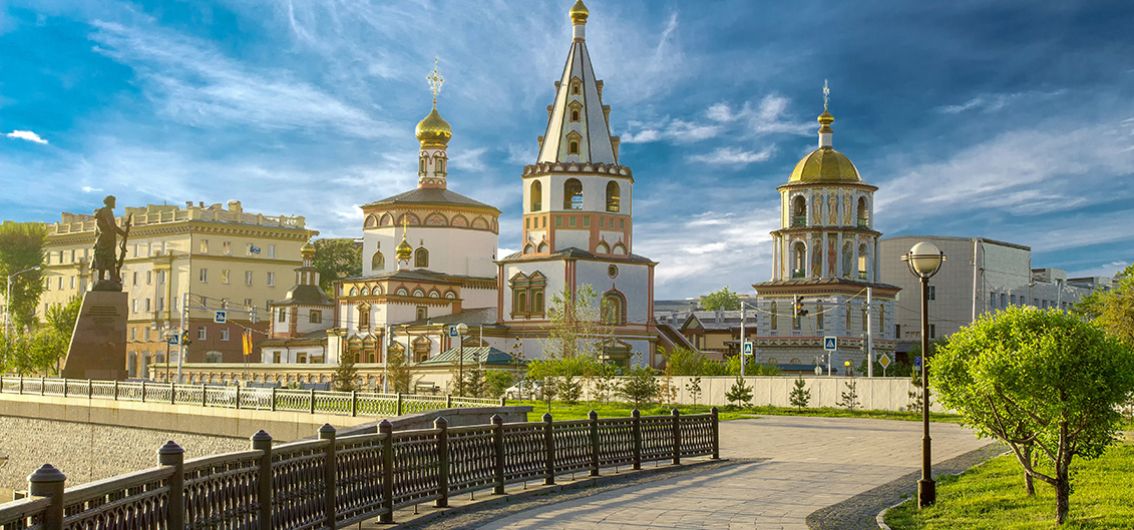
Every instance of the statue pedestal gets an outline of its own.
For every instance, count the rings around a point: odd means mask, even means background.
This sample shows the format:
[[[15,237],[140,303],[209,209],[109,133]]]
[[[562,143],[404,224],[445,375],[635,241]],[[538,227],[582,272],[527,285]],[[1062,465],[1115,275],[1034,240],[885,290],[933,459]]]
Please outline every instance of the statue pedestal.
[[[84,294],[72,338],[61,371],[61,376],[65,378],[83,379],[124,380],[127,375],[125,368],[128,308],[128,293],[116,291],[89,291]]]

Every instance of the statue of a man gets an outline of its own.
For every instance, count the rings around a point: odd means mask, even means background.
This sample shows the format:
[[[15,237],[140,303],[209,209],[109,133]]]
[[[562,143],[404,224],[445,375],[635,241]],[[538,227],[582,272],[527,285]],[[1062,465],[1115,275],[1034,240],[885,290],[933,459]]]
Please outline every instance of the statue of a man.
[[[127,221],[125,230],[117,226],[114,213],[116,198],[108,195],[104,200],[104,206],[95,212],[96,226],[96,240],[94,248],[94,256],[91,267],[95,272],[95,281],[94,290],[109,290],[120,291],[122,287],[120,276],[120,270],[124,253],[126,239],[129,231],[129,221]],[[118,235],[122,235],[121,254],[116,257]]]

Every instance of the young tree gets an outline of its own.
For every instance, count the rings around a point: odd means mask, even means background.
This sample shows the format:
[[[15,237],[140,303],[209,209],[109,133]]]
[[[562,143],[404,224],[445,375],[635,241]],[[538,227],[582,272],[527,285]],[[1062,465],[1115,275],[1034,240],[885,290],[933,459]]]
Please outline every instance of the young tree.
[[[349,238],[326,238],[314,240],[313,244],[316,249],[316,253],[313,264],[320,276],[319,286],[328,293],[332,292],[333,283],[337,280],[348,277],[361,275],[362,269],[361,243]]]
[[[844,407],[851,411],[855,410],[860,406],[858,393],[857,392],[857,381],[853,380],[845,382],[845,390],[841,392],[840,400],[837,403],[838,406]]]
[[[702,309],[706,311],[727,310],[739,310],[741,305],[739,297],[737,293],[732,291],[726,286],[719,290],[700,297],[700,305]]]
[[[1117,407],[1134,394],[1134,349],[1092,324],[1058,310],[1012,307],[982,318],[952,335],[948,345],[940,349],[932,361],[932,382],[942,404],[961,413],[979,433],[997,438],[1009,444],[1026,474],[1056,488],[1056,520],[1061,525],[1068,519],[1071,469],[1075,456],[1092,460],[1116,440],[1122,421]],[[1045,463],[1037,467],[1028,454],[1029,448]]]
[[[594,369],[591,378],[593,393],[593,398],[602,403],[607,401],[611,393],[617,392],[619,388],[617,377],[620,371],[616,365],[608,363],[595,363]]]
[[[8,276],[25,271],[12,279],[9,305],[12,322],[15,328],[23,330],[33,327],[36,323],[35,312],[44,287],[41,270],[27,270],[43,264],[44,244],[47,232],[45,224],[39,223],[18,223],[5,220],[0,226],[0,280],[7,281]],[[7,284],[0,287],[7,290]]]
[[[691,396],[693,400],[693,404],[697,405],[702,392],[701,384],[702,380],[700,374],[695,376],[692,376],[685,386],[687,391]]]
[[[574,295],[566,288],[552,297],[550,306],[547,311],[549,322],[548,336],[543,342],[545,357],[549,359],[567,359],[577,357],[585,357],[598,360],[603,352],[603,345],[611,339],[614,333],[611,325],[604,323],[597,293],[591,285],[584,284],[576,288]]]
[[[647,403],[656,398],[659,392],[659,386],[654,370],[648,367],[642,366],[630,369],[624,382],[619,390],[619,394],[628,401],[633,403],[639,409],[643,403]]]
[[[793,388],[789,394],[789,400],[792,406],[794,406],[801,411],[808,406],[811,398],[810,390],[806,388],[806,383],[803,378],[800,376],[795,380]]]
[[[1134,263],[1116,275],[1116,285],[1109,291],[1095,291],[1080,301],[1075,308],[1077,312],[1091,319],[1106,331],[1129,345],[1134,346]]]
[[[388,350],[387,357],[386,375],[389,379],[389,383],[388,387],[391,392],[400,393],[408,393],[411,391],[412,379],[412,369],[407,365],[405,354],[397,350]]]
[[[485,374],[485,388],[486,392],[489,397],[498,398],[504,395],[505,391],[515,383],[515,378],[512,372],[508,370],[487,370]]]
[[[751,401],[753,396],[752,391],[752,387],[748,386],[743,378],[738,375],[735,382],[726,393],[725,396],[730,405],[734,405],[747,407],[751,405]]]
[[[358,375],[358,371],[355,365],[355,360],[356,354],[348,351],[341,354],[339,358],[339,362],[332,377],[332,388],[337,391],[348,392],[357,390],[356,382]]]
[[[487,383],[485,371],[480,367],[479,363],[471,363],[464,371],[463,395],[469,397],[484,397],[487,392]]]

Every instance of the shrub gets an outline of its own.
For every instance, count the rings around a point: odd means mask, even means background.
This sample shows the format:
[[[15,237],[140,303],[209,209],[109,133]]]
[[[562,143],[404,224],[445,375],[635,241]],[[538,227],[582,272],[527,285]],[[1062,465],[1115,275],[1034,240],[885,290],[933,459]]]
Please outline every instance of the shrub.
[[[751,401],[753,396],[751,387],[747,385],[743,378],[737,376],[735,382],[726,393],[725,396],[730,405],[742,406],[746,407],[751,405]]]
[[[659,387],[655,372],[649,367],[640,366],[629,370],[627,376],[618,392],[625,399],[640,408],[643,403],[647,403],[656,398],[659,392]]]
[[[801,375],[795,380],[793,389],[790,391],[789,398],[791,405],[797,407],[797,409],[801,411],[808,406],[811,398],[810,390],[806,388],[806,384]]]

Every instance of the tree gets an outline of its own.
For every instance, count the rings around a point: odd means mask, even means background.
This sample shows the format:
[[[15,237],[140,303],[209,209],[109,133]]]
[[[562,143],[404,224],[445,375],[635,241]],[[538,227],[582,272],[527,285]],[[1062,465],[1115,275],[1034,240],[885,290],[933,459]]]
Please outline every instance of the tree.
[[[627,376],[618,392],[626,400],[633,403],[636,408],[640,408],[643,403],[647,403],[656,398],[660,390],[654,370],[648,367],[642,366],[629,369]]]
[[[512,372],[507,370],[487,370],[485,376],[485,383],[486,391],[489,397],[498,398],[504,395],[505,391],[515,383],[515,378]]]
[[[464,373],[463,394],[469,397],[483,397],[487,392],[487,383],[485,370],[480,367],[479,363],[471,363],[471,365],[465,369]]]
[[[612,339],[613,334],[611,326],[603,322],[597,293],[591,285],[585,284],[575,289],[574,295],[566,288],[552,297],[550,306],[547,311],[549,322],[548,334],[543,343],[545,357],[551,359],[565,359],[577,357],[585,357],[598,360],[603,352],[603,345]]]
[[[313,265],[319,273],[320,279],[319,284],[322,289],[328,293],[332,292],[333,283],[337,280],[348,277],[361,275],[362,269],[361,244],[352,239],[342,238],[326,238],[313,241],[316,250]]]
[[[59,305],[59,304],[49,306],[44,317],[48,325],[56,332],[65,337],[67,343],[69,344],[81,307],[82,298],[76,296],[71,298],[66,304]]]
[[[389,378],[389,390],[396,393],[409,393],[412,382],[412,372],[406,361],[405,355],[402,351],[390,349],[387,354],[386,376]]]
[[[619,388],[619,383],[616,378],[619,373],[619,369],[616,365],[609,363],[595,363],[594,371],[590,377],[593,391],[593,398],[600,402],[605,403],[611,393],[617,392]]]
[[[1096,290],[1076,304],[1074,311],[1091,319],[1106,331],[1129,345],[1134,346],[1134,264],[1133,263],[1115,276],[1116,285],[1109,291]]]
[[[777,365],[760,363],[755,362],[752,357],[745,358],[745,376],[773,376],[780,375],[781,371]],[[736,355],[725,360],[724,365],[727,375],[740,376],[740,356]]]
[[[838,406],[844,407],[851,411],[856,410],[860,406],[858,393],[857,392],[857,382],[852,380],[845,382],[845,390],[841,394],[840,399],[837,403]]]
[[[730,405],[745,406],[750,406],[752,397],[752,387],[747,386],[745,380],[738,375],[735,382],[726,393],[725,396]]]
[[[700,305],[702,309],[707,311],[726,310],[739,310],[741,306],[740,298],[737,293],[732,291],[726,286],[719,290],[700,297]]]
[[[356,354],[348,351],[342,353],[339,357],[339,362],[332,377],[332,386],[333,390],[345,392],[349,392],[357,390],[356,381],[358,373],[355,363]]]
[[[793,389],[790,391],[789,398],[791,405],[797,407],[797,409],[801,411],[808,406],[811,398],[810,390],[806,388],[806,384],[802,376],[799,376],[794,383]]]
[[[701,384],[702,380],[700,374],[695,376],[692,376],[685,386],[687,391],[691,396],[693,400],[693,404],[697,405],[702,392]]]
[[[1013,307],[983,317],[952,335],[949,342],[932,360],[934,387],[943,405],[959,412],[982,435],[996,437],[1009,445],[1027,475],[1053,486],[1056,492],[1056,517],[1059,524],[1065,523],[1069,509],[1071,467],[1075,457],[1090,459],[1097,457],[1116,439],[1122,424],[1118,406],[1134,395],[1134,349],[1096,326],[1058,310]],[[1044,465],[1037,466],[1028,453],[1033,450]]]
[[[42,264],[47,230],[43,223],[18,223],[5,220],[0,226],[0,278],[6,282],[8,276]],[[12,279],[10,307],[12,322],[17,329],[28,329],[36,324],[35,312],[41,295],[45,287],[41,270],[28,270]],[[7,290],[7,284],[2,287]]]

